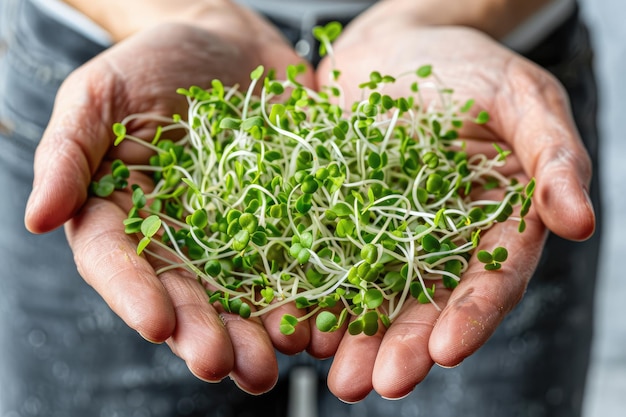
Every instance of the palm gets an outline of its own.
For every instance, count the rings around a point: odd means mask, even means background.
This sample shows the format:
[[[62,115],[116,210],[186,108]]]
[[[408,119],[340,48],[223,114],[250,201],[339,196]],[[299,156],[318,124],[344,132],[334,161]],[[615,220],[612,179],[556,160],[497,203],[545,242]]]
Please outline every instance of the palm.
[[[130,205],[129,194],[120,192],[106,200],[87,196],[88,185],[96,171],[106,169],[108,160],[119,157],[129,163],[144,162],[148,156],[143,147],[125,143],[116,148],[112,147],[112,124],[131,114],[146,112],[168,116],[185,112],[185,100],[174,92],[178,88],[193,85],[207,86],[217,77],[227,85],[241,84],[245,88],[251,70],[261,63],[278,68],[297,61],[297,57],[277,36],[270,52],[263,52],[228,36],[220,36],[190,26],[166,25],[118,44],[74,73],[60,90],[51,121],[37,153],[35,185],[26,220],[30,230],[43,233],[66,222],[66,232],[81,274],[128,324],[150,341],[168,343],[174,352],[186,361],[191,371],[202,379],[216,381],[230,375],[245,390],[256,393],[267,391],[277,379],[277,366],[271,338],[260,321],[246,320],[218,311],[207,302],[206,294],[196,280],[180,271],[155,275],[156,261],[136,255],[136,239],[123,233],[121,226]],[[130,134],[149,138],[155,126],[138,122],[129,126]],[[301,351],[308,342],[307,333],[299,345],[296,338],[291,342]],[[132,181],[148,181],[139,174]],[[287,342],[279,335],[275,345]],[[54,172],[55,176],[45,176],[45,172]]]
[[[487,273],[481,264],[473,259],[458,288],[451,292],[440,287],[436,300],[441,312],[432,306],[415,303],[406,306],[387,331],[370,338],[346,336],[341,342],[329,375],[329,386],[338,397],[348,401],[359,401],[373,388],[385,397],[396,398],[406,395],[425,377],[434,363],[446,366],[455,366],[486,342],[502,319],[520,300],[531,277],[542,249],[546,225],[556,233],[571,239],[587,238],[594,229],[593,217],[582,190],[589,178],[588,160],[568,114],[567,103],[559,86],[548,74],[479,33],[466,29],[400,27],[402,19],[392,31],[377,30],[377,26],[364,26],[357,20],[338,41],[335,48],[336,65],[341,71],[341,84],[350,99],[359,98],[358,84],[369,79],[369,73],[374,70],[394,76],[429,63],[446,86],[454,89],[456,99],[462,102],[471,98],[476,101],[477,107],[489,111],[493,120],[485,128],[465,127],[461,135],[471,139],[469,149],[480,149],[486,142],[499,142],[502,147],[511,148],[516,156],[508,162],[507,174],[525,181],[531,176],[536,177],[538,187],[533,210],[527,218],[528,226],[523,234],[517,233],[517,223],[509,221],[497,225],[482,235],[480,248],[490,249],[505,245],[511,255],[500,272]],[[386,88],[385,94],[406,96],[411,80],[400,80]],[[555,185],[560,190],[570,188],[570,198],[552,199]],[[325,60],[318,71],[318,80],[324,81],[331,61]],[[554,213],[569,213],[566,218]]]

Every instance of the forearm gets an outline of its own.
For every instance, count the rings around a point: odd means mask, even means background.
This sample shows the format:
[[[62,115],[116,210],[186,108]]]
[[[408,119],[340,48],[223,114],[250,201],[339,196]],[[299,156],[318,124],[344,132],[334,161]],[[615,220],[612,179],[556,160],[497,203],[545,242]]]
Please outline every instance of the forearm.
[[[167,23],[182,23],[204,29],[236,48],[238,53],[252,57],[255,62],[272,68],[281,68],[286,65],[275,61],[285,59],[290,63],[296,62],[297,56],[287,45],[286,41],[273,25],[251,10],[229,0],[78,0],[63,0],[68,4],[89,17],[110,33],[113,40],[117,42],[157,25]]]
[[[228,0],[179,0],[175,1],[169,0],[114,0],[100,1],[88,0],[62,0],[66,3],[84,14],[111,34],[114,41],[120,41],[135,33],[164,22],[176,22],[192,24],[203,27],[211,27],[215,30],[228,30],[227,15],[231,13],[235,5]]]
[[[395,26],[402,19],[405,23],[417,25],[457,25],[475,28],[497,39],[501,39],[532,15],[551,1],[549,0],[385,0],[374,6],[372,10],[370,24],[379,24],[384,21]]]

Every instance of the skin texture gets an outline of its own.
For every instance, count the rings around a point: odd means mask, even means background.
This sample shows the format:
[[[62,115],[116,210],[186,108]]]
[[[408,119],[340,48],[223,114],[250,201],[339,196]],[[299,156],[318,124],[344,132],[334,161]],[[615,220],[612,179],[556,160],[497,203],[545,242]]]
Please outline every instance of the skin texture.
[[[517,222],[503,222],[482,235],[481,248],[508,247],[510,255],[501,272],[487,274],[480,263],[474,262],[453,294],[440,287],[436,299],[441,312],[431,305],[408,304],[389,329],[373,337],[320,334],[313,325],[299,327],[296,334],[287,338],[279,333],[275,324],[283,313],[278,312],[259,321],[245,320],[225,313],[207,303],[205,293],[192,276],[176,270],[156,277],[157,261],[135,255],[136,240],[120,228],[129,204],[129,195],[120,192],[108,199],[87,197],[89,182],[117,156],[132,164],[147,159],[145,151],[126,143],[113,150],[111,125],[129,114],[148,111],[166,115],[184,112],[184,101],[174,93],[177,88],[193,84],[205,86],[218,77],[227,85],[249,83],[248,73],[259,64],[280,70],[300,60],[268,24],[251,13],[225,2],[202,2],[216,7],[203,24],[162,23],[150,30],[138,24],[136,32],[73,73],[59,91],[53,114],[36,154],[34,185],[24,221],[31,232],[43,233],[64,225],[80,274],[132,328],[154,343],[166,342],[198,378],[215,382],[229,375],[242,389],[257,394],[271,389],[278,376],[274,348],[292,354],[306,349],[317,358],[336,355],[327,382],[335,396],[347,402],[358,401],[374,390],[386,398],[403,398],[426,376],[432,365],[455,366],[479,348],[522,296],[538,260],[547,228],[566,238],[580,241],[592,235],[595,225],[594,214],[585,190],[590,180],[590,163],[571,120],[566,97],[557,82],[542,70],[500,46],[489,37],[471,28],[422,26],[406,18],[405,2],[386,0],[353,22],[335,45],[336,63],[343,73],[340,80],[350,103],[357,93],[357,86],[373,69],[392,76],[430,63],[446,85],[455,89],[457,99],[474,98],[478,108],[489,111],[493,119],[483,128],[463,132],[477,146],[493,140],[514,151],[510,173],[524,181],[535,176],[537,189],[525,234],[517,234]],[[310,70],[301,81],[311,86],[326,84],[331,61],[323,61],[316,75]],[[405,95],[410,81],[394,83],[386,93]],[[149,135],[151,126],[137,124],[129,127],[135,136]]]

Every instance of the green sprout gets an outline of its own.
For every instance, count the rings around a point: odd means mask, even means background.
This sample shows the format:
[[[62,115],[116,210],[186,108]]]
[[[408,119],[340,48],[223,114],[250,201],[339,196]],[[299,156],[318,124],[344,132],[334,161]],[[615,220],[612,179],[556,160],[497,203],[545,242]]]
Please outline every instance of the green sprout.
[[[332,21],[323,26],[317,26],[313,28],[313,36],[318,40],[320,44],[319,49],[319,55],[324,56],[328,54],[332,54],[331,43],[342,33],[342,25],[338,22]]]
[[[477,252],[477,259],[481,262],[485,264],[485,270],[497,270],[501,268],[502,264],[508,257],[508,251],[503,247],[496,247],[491,253],[486,250],[481,250]]]
[[[214,80],[208,89],[194,86],[177,90],[188,100],[187,116],[174,115],[167,119],[137,113],[114,125],[115,144],[131,140],[154,151],[146,165],[128,165],[115,160],[110,173],[91,185],[93,195],[105,197],[117,189],[126,189],[131,171],[150,173],[155,183],[149,189],[130,184],[133,205],[124,224],[125,232],[139,236],[138,253],[158,257],[164,264],[156,274],[182,267],[196,275],[206,289],[209,303],[220,303],[226,311],[246,317],[257,317],[291,302],[304,311],[302,316],[283,315],[279,330],[286,335],[293,334],[299,322],[314,317],[319,331],[330,332],[347,326],[350,334],[372,335],[390,325],[410,299],[435,305],[436,282],[455,289],[479,244],[479,234],[499,222],[517,220],[523,232],[535,185],[533,180],[525,186],[500,174],[510,152],[496,146],[497,156],[468,155],[459,132],[464,123],[487,123],[490,117],[483,110],[472,116],[473,100],[458,104],[453,98],[453,91],[442,85],[430,64],[396,78],[374,72],[361,85],[364,98],[345,108],[335,104],[342,92],[332,86],[315,92],[296,81],[302,66],[289,66],[285,80],[278,80],[260,66],[252,72],[250,86],[245,92]],[[506,248],[497,248],[491,252],[481,250],[475,255],[487,270],[498,270],[507,257]],[[161,122],[152,139],[135,137],[125,127],[138,120]],[[406,97],[390,97],[384,88],[401,77],[413,77],[410,92]],[[335,24],[314,30],[328,54],[331,41],[340,34]],[[501,199],[473,200],[474,191],[500,189]],[[432,89],[439,101],[427,102],[422,92]],[[519,216],[513,220],[514,209],[519,207]],[[339,71],[333,70],[335,82]]]

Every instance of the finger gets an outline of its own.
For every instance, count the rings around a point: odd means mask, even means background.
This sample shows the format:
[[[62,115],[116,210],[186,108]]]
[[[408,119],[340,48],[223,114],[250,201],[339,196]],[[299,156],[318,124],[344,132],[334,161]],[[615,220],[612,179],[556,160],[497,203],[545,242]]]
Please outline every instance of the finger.
[[[164,272],[158,275],[172,300],[176,315],[176,330],[168,342],[174,352],[185,360],[193,374],[206,381],[219,381],[228,374],[242,390],[254,394],[264,393],[273,387],[277,380],[278,372],[274,349],[260,319],[256,318],[243,319],[239,314],[226,312],[221,302],[210,303],[209,295],[211,285],[199,282],[196,273],[183,268],[170,272]],[[159,257],[148,257],[157,270],[161,265],[171,267],[170,261],[163,261],[171,255],[165,251],[161,253],[158,248],[150,248],[158,253]],[[174,263],[180,260],[175,255]]]
[[[591,177],[591,162],[577,132],[570,113],[568,99],[559,83],[548,74],[533,67],[530,63],[519,59],[512,62],[505,77],[510,82],[504,83],[495,100],[493,107],[497,110],[493,126],[500,135],[511,142],[515,153],[522,163],[526,172],[536,178],[537,184],[534,201],[541,218],[550,230],[567,239],[584,240],[593,234],[595,227],[595,218],[594,211],[587,192]]]
[[[152,267],[144,257],[138,256],[136,252],[137,242],[127,235],[120,226],[127,215],[111,202],[101,199],[91,198],[77,216],[66,224],[66,233],[80,274],[103,298],[108,304],[129,326],[137,331],[145,338],[154,342],[162,342],[169,338],[174,330],[176,319],[172,303],[166,290],[156,276]]]
[[[260,320],[251,318],[245,319],[238,315],[234,314],[223,313],[221,317],[224,322],[233,346],[235,362],[230,376],[240,389],[252,394],[261,394],[271,390],[277,382],[278,376],[278,366],[272,343]]]
[[[497,271],[486,271],[483,264],[472,258],[469,268],[463,275],[459,284],[454,290],[435,326],[429,342],[430,355],[436,363],[448,367],[457,365],[473,353],[486,342],[506,315],[521,299],[539,260],[545,238],[545,228],[532,209],[526,218],[527,226],[523,234],[517,231],[518,223],[511,220],[496,225],[484,234],[477,250],[485,249],[490,251],[499,246],[505,246],[509,253],[508,259],[502,264],[502,268]]]
[[[372,376],[376,359],[384,333],[383,326],[379,326],[379,331],[374,335],[370,336],[363,334],[353,335],[345,332],[329,371],[327,383],[329,389],[336,397],[345,402],[350,403],[358,402],[366,397],[373,390]]]
[[[385,334],[378,352],[373,373],[373,387],[383,398],[394,399],[403,398],[411,392],[417,384],[425,378],[434,363],[430,356],[428,345],[434,325],[440,312],[432,303],[420,304],[413,298],[405,306],[400,314],[395,319]],[[442,287],[438,287],[435,293],[435,302],[439,305],[445,305],[446,300],[449,295],[449,291]]]
[[[96,91],[74,84],[73,88],[69,85],[61,90],[50,123],[35,154],[34,165],[34,180],[32,193],[28,201],[25,217],[26,228],[35,233],[46,232],[57,228],[76,212],[86,199],[88,186],[95,168],[110,145],[110,126],[104,126],[97,103],[101,103],[103,97],[96,97]],[[110,82],[111,76],[103,75],[96,88],[101,94]]]
[[[235,349],[231,343],[229,335],[218,313],[210,303],[204,288],[191,276],[184,271],[177,270],[162,273],[159,277],[171,300],[176,318],[176,328],[167,342],[174,353],[185,361],[191,372],[197,377],[205,381],[213,382],[220,381],[232,371],[235,365]]]

